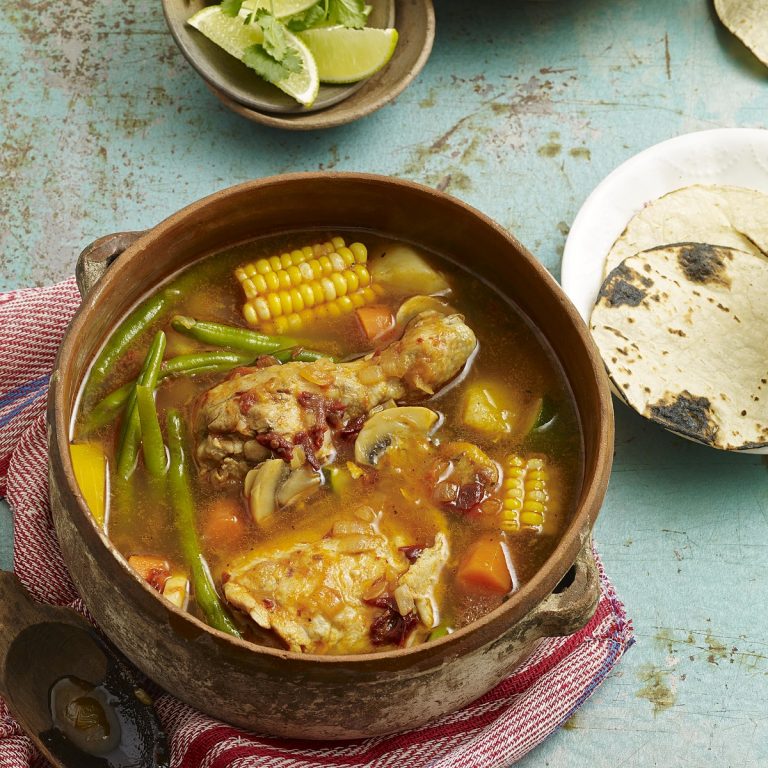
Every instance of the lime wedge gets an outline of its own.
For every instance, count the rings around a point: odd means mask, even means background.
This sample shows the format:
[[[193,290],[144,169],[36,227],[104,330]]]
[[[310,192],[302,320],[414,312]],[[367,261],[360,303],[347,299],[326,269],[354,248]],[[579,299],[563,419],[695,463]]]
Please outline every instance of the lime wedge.
[[[238,60],[243,60],[246,49],[255,44],[263,43],[263,34],[257,24],[244,24],[251,12],[241,10],[240,15],[235,17],[223,14],[219,5],[204,7],[186,22]],[[306,45],[297,37],[285,29],[285,35],[291,46],[297,50],[303,66],[299,71],[290,73],[273,84],[278,88],[295,99],[304,106],[310,106],[317,96],[319,85],[318,71],[313,57]]]
[[[398,37],[397,29],[392,28],[384,29],[374,28],[352,29],[341,26],[317,28],[302,31],[299,35],[311,52],[316,61],[320,82],[343,84],[356,82],[372,75],[384,66],[390,59],[394,51]]]
[[[244,0],[241,7],[250,11],[254,11],[263,8],[271,12],[275,18],[282,19],[302,12],[308,9],[317,3],[317,0]]]

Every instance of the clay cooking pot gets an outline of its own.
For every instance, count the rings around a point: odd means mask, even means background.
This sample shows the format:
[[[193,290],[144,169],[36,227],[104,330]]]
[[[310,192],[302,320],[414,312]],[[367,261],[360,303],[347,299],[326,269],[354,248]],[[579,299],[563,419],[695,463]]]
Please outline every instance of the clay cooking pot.
[[[75,583],[93,616],[118,648],[144,672],[170,692],[207,713],[241,727],[286,737],[329,739],[357,738],[413,727],[462,706],[488,691],[527,657],[541,637],[570,634],[588,622],[598,601],[599,583],[588,539],[608,483],[613,443],[613,415],[604,368],[577,313],[550,275],[512,236],[479,212],[444,194],[408,182],[362,174],[309,173],[269,178],[232,187],[189,206],[145,233],[125,233],[100,239],[82,254],[77,272],[84,300],[63,341],[51,383],[49,404],[51,505],[61,550]],[[176,271],[206,255],[263,236],[291,230],[364,228],[420,245],[467,265],[517,304],[551,345],[571,384],[582,423],[585,451],[585,472],[579,502],[558,545],[536,576],[498,609],[452,635],[416,647],[358,656],[312,656],[253,645],[213,630],[185,612],[175,609],[131,570],[94,521],[76,485],[68,449],[70,420],[85,371],[108,334],[139,298]]]

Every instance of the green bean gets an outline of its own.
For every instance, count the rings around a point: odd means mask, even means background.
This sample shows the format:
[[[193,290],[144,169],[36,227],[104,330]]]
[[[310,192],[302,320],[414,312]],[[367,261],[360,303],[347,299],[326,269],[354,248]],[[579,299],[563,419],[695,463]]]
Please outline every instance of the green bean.
[[[208,567],[201,550],[195,524],[195,511],[186,466],[184,447],[183,426],[179,413],[171,409],[167,415],[167,429],[170,459],[170,465],[168,475],[169,487],[181,549],[185,561],[191,572],[191,580],[196,601],[209,624],[215,628],[238,637],[240,634],[221,602],[217,593]]]
[[[136,387],[126,403],[125,418],[117,455],[117,471],[119,476],[127,480],[132,473],[135,466],[141,434],[141,429],[136,401]],[[151,344],[138,379],[137,384],[148,388],[153,391],[157,384],[166,343],[166,337],[164,332],[158,331]]]
[[[148,326],[180,293],[179,289],[170,287],[163,290],[144,301],[129,314],[112,334],[95,361],[90,373],[87,388],[91,391],[95,391],[102,384],[113,367],[129,346]]]
[[[163,363],[161,374],[161,378],[182,373],[193,374],[207,372],[223,372],[239,366],[246,366],[253,362],[255,358],[254,354],[220,351],[200,352],[177,356]]]
[[[253,354],[243,354],[235,352],[216,351],[214,352],[202,352],[176,356],[162,363],[159,379],[163,379],[172,375],[183,374],[195,375],[212,372],[224,372],[239,366],[247,366],[255,360]],[[92,409],[86,421],[85,428],[89,433],[107,424],[131,398],[137,380],[133,380],[107,395]]]
[[[145,465],[149,474],[155,477],[162,477],[166,471],[166,453],[154,398],[153,390],[141,385],[136,385],[136,401],[140,424],[142,449]]]
[[[103,426],[111,421],[123,407],[130,397],[136,381],[130,381],[118,389],[105,396],[91,411],[86,420],[85,429],[87,432],[91,432]]]
[[[267,354],[296,345],[296,341],[289,338],[276,336],[272,337],[247,329],[213,322],[201,321],[188,317],[177,315],[171,321],[171,325],[177,332],[190,336],[203,343],[251,352],[256,355]]]
[[[293,361],[312,362],[322,359],[334,359],[329,355],[319,351],[296,346],[297,347],[279,350],[271,354],[280,362],[284,363]]]

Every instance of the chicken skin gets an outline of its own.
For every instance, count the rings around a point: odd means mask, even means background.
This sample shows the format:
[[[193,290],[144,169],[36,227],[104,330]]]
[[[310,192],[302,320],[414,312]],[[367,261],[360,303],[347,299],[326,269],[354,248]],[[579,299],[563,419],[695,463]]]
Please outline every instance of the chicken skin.
[[[313,362],[293,362],[261,368],[243,369],[205,393],[199,406],[198,419],[200,440],[196,454],[202,466],[215,480],[240,479],[253,464],[273,453],[288,461],[294,459],[294,447],[300,447],[306,459],[315,469],[326,462],[334,451],[328,424],[349,423],[364,416],[374,407],[391,400],[398,402],[418,400],[433,394],[458,374],[476,347],[475,335],[459,314],[445,315],[435,311],[424,311],[409,321],[401,338],[382,350],[355,361],[339,363],[324,359]]]

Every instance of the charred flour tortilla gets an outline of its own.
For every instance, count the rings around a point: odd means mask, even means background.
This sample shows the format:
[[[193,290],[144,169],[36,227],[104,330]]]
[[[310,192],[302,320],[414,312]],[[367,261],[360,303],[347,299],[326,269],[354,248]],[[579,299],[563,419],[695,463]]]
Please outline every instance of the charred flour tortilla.
[[[735,248],[759,255],[768,255],[768,196],[754,190],[730,186],[695,185],[676,190],[648,204],[633,217],[608,254],[604,271],[604,277],[626,258],[644,250],[671,243],[690,242],[702,242]]]
[[[768,4],[763,0],[715,0],[715,7],[719,17],[728,30],[742,41],[764,64],[768,64]]]
[[[734,450],[762,447],[768,443],[768,260],[744,251],[698,243],[681,243],[648,250],[625,259],[605,279],[591,317],[591,331],[618,392],[629,405],[643,415],[684,436],[721,449]]]

